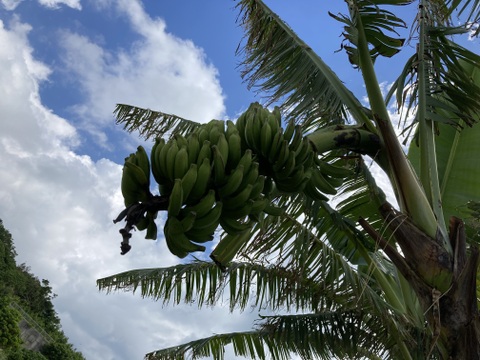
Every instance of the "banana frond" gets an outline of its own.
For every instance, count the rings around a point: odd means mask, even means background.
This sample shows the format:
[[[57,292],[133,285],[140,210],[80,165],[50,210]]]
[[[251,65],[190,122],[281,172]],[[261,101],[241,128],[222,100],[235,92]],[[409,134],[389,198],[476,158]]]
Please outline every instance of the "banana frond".
[[[380,287],[372,277],[372,271],[359,271],[341,252],[348,252],[359,263],[363,265],[372,262],[361,258],[360,253],[364,256],[370,256],[360,242],[357,246],[358,254],[353,254],[350,248],[348,231],[361,233],[353,226],[347,222],[341,223],[344,228],[338,227],[337,223],[341,222],[326,211],[319,213],[317,226],[312,228],[303,217],[296,219],[286,214],[276,218],[268,217],[264,219],[262,227],[240,255],[246,258],[254,258],[265,263],[272,263],[276,266],[283,268],[294,274],[300,279],[306,279],[305,283],[314,286],[313,290],[319,291],[313,299],[313,308],[324,309],[353,303],[362,308],[376,308],[385,314],[389,313],[392,309],[382,296]],[[318,234],[325,235],[321,239]]]
[[[261,317],[257,331],[228,333],[215,335],[181,345],[152,352],[144,357],[149,360],[196,359],[209,356],[214,359],[223,360],[225,356],[225,346],[232,345],[235,356],[243,356],[253,359],[272,359],[276,360],[291,359],[292,354],[297,354],[303,359],[341,359],[352,358],[360,355],[372,359],[390,358],[388,349],[397,339],[392,339],[392,333],[385,327],[385,323],[381,323],[367,313],[355,310],[310,314],[282,315]]]
[[[360,64],[359,56],[357,50],[359,40],[358,27],[358,22],[360,22],[370,49],[370,55],[373,61],[379,56],[388,57],[392,57],[400,51],[406,39],[399,38],[395,28],[405,28],[406,24],[402,19],[398,17],[393,13],[381,7],[385,5],[403,6],[412,3],[412,0],[358,0],[356,1],[349,1],[349,14],[345,15],[341,14],[337,15],[330,13],[333,18],[344,24],[344,35],[346,44],[342,44],[348,55],[351,64],[357,68]]]
[[[320,283],[308,279],[288,268],[273,265],[267,266],[257,263],[251,263],[239,262],[231,263],[226,272],[222,272],[216,264],[209,262],[197,262],[179,265],[167,268],[137,269],[117,274],[97,280],[97,284],[100,290],[109,291],[130,291],[134,293],[139,291],[142,297],[149,297],[156,301],[161,300],[164,305],[171,303],[175,305],[182,303],[190,304],[194,303],[199,307],[217,305],[221,300],[223,294],[228,294],[228,305],[231,311],[238,309],[242,311],[252,303],[255,307],[275,311],[279,309],[301,311],[316,311],[321,308],[329,308],[334,304],[346,302],[344,294],[334,292],[331,288],[325,286],[324,282]]]
[[[473,35],[477,36],[480,32],[480,27],[478,27],[480,20],[480,0],[447,0],[445,3],[447,10],[448,8],[449,15],[453,15],[456,11],[460,15],[466,15],[465,22],[468,23],[476,23],[477,27]]]
[[[424,73],[419,73],[418,65],[420,54],[414,54],[407,62],[402,72],[391,88],[387,97],[387,103],[394,95],[399,109],[403,109],[402,119],[405,125],[404,129],[410,129],[420,120],[417,116],[411,116],[413,111],[414,115],[417,108],[419,96],[426,96],[426,118],[440,124],[448,124],[458,127],[463,125],[472,126],[478,119],[477,115],[480,111],[480,103],[477,98],[480,91],[479,85],[472,81],[471,68],[480,69],[480,56],[455,43],[448,38],[452,33],[465,32],[465,28],[437,28],[427,28],[426,52],[423,56],[427,65]],[[418,86],[420,77],[424,78],[428,85],[422,94]],[[407,123],[408,118],[413,119],[413,122]]]
[[[174,134],[179,133],[184,135],[196,129],[200,124],[194,121],[185,119],[178,116],[157,111],[124,104],[117,104],[114,111],[114,114],[116,118],[116,123],[124,126],[124,130],[131,132],[138,131],[140,136],[146,139],[153,139],[157,137],[162,137],[167,134]]]
[[[261,0],[244,0],[237,3],[240,10],[239,23],[244,27],[246,34],[245,39],[239,46],[237,52],[245,56],[241,64],[242,70],[241,75],[247,82],[249,88],[257,87],[259,93],[265,94],[269,104],[281,100],[283,110],[288,112],[291,117],[296,118],[298,122],[302,121],[306,130],[340,123],[345,123],[348,112],[358,123],[362,124],[369,121],[359,100],[349,91],[338,77],[308,45],[296,35],[292,29],[284,22]]]

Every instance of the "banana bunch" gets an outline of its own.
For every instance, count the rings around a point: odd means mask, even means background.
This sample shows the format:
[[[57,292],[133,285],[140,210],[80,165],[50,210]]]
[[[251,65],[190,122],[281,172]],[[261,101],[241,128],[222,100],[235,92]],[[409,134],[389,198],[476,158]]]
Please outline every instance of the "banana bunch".
[[[294,193],[302,191],[309,197],[315,200],[327,200],[326,194],[336,194],[336,188],[342,184],[343,178],[352,172],[347,169],[332,165],[318,158],[314,146],[303,133],[301,125],[296,125],[292,118],[284,129],[281,126],[281,115],[279,109],[275,108],[272,112],[257,103],[253,103],[244,114],[239,117],[236,123],[237,128],[242,140],[242,150],[251,149],[258,157],[258,161],[261,165],[262,173],[266,175],[268,179],[273,179],[278,190],[287,193]],[[271,189],[267,188],[263,192],[268,195]]]
[[[150,164],[147,153],[143,147],[139,146],[136,152],[129,155],[125,160],[122,174],[121,185],[121,191],[124,198],[124,203],[127,209],[131,208],[136,204],[148,201],[153,196],[150,192]],[[157,212],[150,211],[146,211],[141,214],[136,214],[134,224],[139,231],[147,230],[145,239],[156,239],[157,235],[157,227],[155,223]],[[124,212],[125,216],[129,212]]]

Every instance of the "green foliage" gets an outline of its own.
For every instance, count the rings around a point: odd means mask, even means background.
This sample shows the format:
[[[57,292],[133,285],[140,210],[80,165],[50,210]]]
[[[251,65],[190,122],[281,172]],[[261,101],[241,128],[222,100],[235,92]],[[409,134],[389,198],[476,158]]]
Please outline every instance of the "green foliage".
[[[85,358],[78,352],[74,350],[70,344],[58,342],[54,342],[43,346],[40,352],[46,358],[50,360],[62,360],[66,359],[77,360],[81,360]]]
[[[40,353],[36,351],[26,349],[22,348],[23,349],[18,349],[14,351],[8,352],[7,357],[6,355],[6,360],[47,360],[47,358]]]
[[[6,297],[2,297],[0,300],[0,348],[7,349],[14,349],[19,347],[21,343],[20,332],[18,325],[18,321],[21,319],[17,311],[9,306],[9,299]]]

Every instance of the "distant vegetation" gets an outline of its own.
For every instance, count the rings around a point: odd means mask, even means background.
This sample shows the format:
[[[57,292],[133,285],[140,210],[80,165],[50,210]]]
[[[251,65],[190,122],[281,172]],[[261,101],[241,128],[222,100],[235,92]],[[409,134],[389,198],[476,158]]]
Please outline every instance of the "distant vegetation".
[[[67,359],[78,360],[85,360],[81,353],[74,349],[61,329],[60,320],[57,315],[51,300],[56,296],[52,291],[48,280],[44,279],[40,280],[32,274],[30,268],[25,264],[17,265],[15,260],[16,254],[12,236],[0,220],[0,352],[0,359],[13,360],[63,360]],[[21,333],[18,324],[22,316],[17,310],[9,305],[13,303],[19,305],[48,335],[52,341],[41,347],[38,351],[28,350],[22,347]]]

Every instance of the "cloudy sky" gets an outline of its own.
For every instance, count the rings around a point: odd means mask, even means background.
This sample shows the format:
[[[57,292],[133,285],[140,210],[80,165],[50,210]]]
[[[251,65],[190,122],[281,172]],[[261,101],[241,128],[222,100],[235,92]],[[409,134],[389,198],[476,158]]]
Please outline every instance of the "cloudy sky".
[[[87,359],[141,359],[146,352],[221,332],[251,329],[257,311],[230,314],[224,308],[199,310],[194,306],[163,307],[159,304],[128,293],[105,294],[97,291],[95,279],[134,268],[168,266],[178,263],[178,259],[168,253],[161,237],[158,242],[146,241],[139,234],[129,255],[120,256],[118,226],[111,223],[124,205],[119,188],[123,159],[142,142],[136,135],[125,134],[114,122],[112,112],[116,103],[125,103],[159,110],[203,122],[215,118],[234,118],[253,101],[261,100],[242,83],[237,66],[241,59],[235,56],[235,50],[243,34],[235,23],[237,13],[234,1],[216,0],[141,1],[132,0],[0,0],[0,217],[14,238],[19,263],[27,263],[37,277],[48,279],[58,297],[54,301],[66,335]],[[341,26],[327,16],[327,11],[338,12],[338,5],[320,5],[325,2],[306,0],[293,3],[267,1],[341,76],[344,81],[361,97],[363,90],[358,73],[348,67],[344,53],[339,53]],[[382,69],[380,64],[380,78],[388,83],[393,75],[388,68]]]

